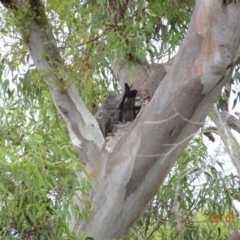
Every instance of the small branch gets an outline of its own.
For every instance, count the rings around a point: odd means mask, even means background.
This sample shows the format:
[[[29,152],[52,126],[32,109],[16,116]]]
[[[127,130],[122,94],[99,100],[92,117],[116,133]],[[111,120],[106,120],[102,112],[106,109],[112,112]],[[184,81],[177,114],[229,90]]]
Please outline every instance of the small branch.
[[[207,138],[208,137],[209,140],[213,142],[215,142],[215,139],[212,133],[214,133],[218,134],[217,128],[215,127],[208,127],[208,128],[201,131],[203,135],[204,134]]]
[[[222,140],[229,155],[231,157],[232,161],[236,168],[239,176],[240,176],[240,146],[239,144],[233,135],[230,129],[231,126],[234,130],[235,126],[232,121],[235,123],[235,117],[231,116],[228,112],[219,113],[217,109],[215,108],[213,112],[214,118],[213,116],[213,120],[216,125],[218,129],[219,135],[220,135]]]
[[[239,133],[240,133],[240,120],[235,117],[227,112],[225,111],[221,113],[220,112],[221,117],[223,120],[224,121],[228,124],[229,127],[233,129]]]

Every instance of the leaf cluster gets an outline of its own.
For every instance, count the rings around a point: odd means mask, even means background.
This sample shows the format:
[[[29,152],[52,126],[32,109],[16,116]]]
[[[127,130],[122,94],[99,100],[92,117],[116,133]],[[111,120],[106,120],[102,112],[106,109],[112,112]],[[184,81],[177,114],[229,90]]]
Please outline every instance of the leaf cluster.
[[[170,173],[167,179],[149,204],[146,211],[131,232],[132,232],[126,239],[174,239],[178,239],[180,235],[185,239],[193,240],[196,239],[215,239],[224,240],[233,229],[237,229],[237,224],[235,212],[231,206],[231,200],[238,197],[240,183],[238,177],[224,172],[223,164],[221,160],[211,159],[208,155],[204,144],[201,137],[197,136],[191,141]],[[228,222],[227,216],[231,216],[232,220]],[[218,221],[215,220],[216,216],[221,216]]]
[[[85,172],[84,168],[80,163],[73,149],[63,122],[61,118],[56,112],[51,99],[45,85],[36,77],[40,74],[36,71],[31,71],[23,78],[9,79],[1,80],[1,89],[0,94],[2,101],[0,104],[0,157],[1,161],[0,172],[0,239],[10,239],[14,236],[18,239],[64,239],[79,239],[70,233],[66,221],[69,214],[69,209],[72,209],[83,221],[87,219],[90,203],[86,200],[82,202],[82,208],[73,205],[72,200],[73,195],[78,191],[87,197],[91,187],[91,183],[86,174],[86,178],[79,182],[77,175],[81,172]],[[35,81],[31,80],[33,77]]]
[[[194,1],[190,0],[178,1],[169,0],[159,1],[147,1],[143,0],[139,1],[132,0],[121,1],[117,0],[109,1],[104,0],[96,1],[65,1],[53,0],[44,5],[47,18],[52,25],[57,44],[60,50],[70,76],[70,81],[78,85],[81,90],[83,85],[94,83],[94,90],[98,84],[98,90],[94,92],[94,96],[104,94],[109,87],[117,89],[117,84],[116,80],[112,75],[110,62],[117,58],[129,63],[129,66],[134,63],[140,63],[165,61],[173,54],[183,38],[186,32],[188,23],[192,12]],[[29,25],[36,16],[29,17],[30,21],[25,21],[24,24],[16,17],[11,20],[13,14],[6,14],[6,20],[1,31],[5,35],[14,37],[17,41],[12,45],[21,46],[28,40],[23,34],[29,27],[25,24]],[[22,60],[26,55],[26,51],[21,53],[19,48],[19,55],[23,54]],[[18,41],[16,38],[16,32],[22,33],[22,37],[18,33]],[[28,16],[28,13],[18,14],[22,16]],[[16,59],[15,55],[11,60]],[[19,31],[18,24],[21,28]]]

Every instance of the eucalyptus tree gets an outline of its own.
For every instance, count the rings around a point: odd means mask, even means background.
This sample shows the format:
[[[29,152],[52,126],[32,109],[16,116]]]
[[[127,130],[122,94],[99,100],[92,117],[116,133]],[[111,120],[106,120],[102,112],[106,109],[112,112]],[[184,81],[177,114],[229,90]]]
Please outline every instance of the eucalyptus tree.
[[[33,92],[42,97],[46,96],[46,84],[53,101],[57,112],[47,110],[43,99],[37,103],[45,109],[51,119],[59,119],[58,113],[63,119],[77,159],[87,170],[76,164],[74,169],[78,174],[56,190],[51,183],[40,199],[38,195],[30,201],[41,201],[41,206],[47,208],[48,215],[41,214],[41,224],[36,228],[38,215],[35,211],[27,209],[23,214],[19,209],[19,219],[13,220],[11,229],[2,226],[1,232],[10,234],[16,230],[16,235],[31,239],[35,236],[42,237],[50,232],[55,239],[60,234],[80,236],[82,232],[93,239],[110,239],[122,237],[138,219],[191,139],[203,124],[205,119],[232,73],[240,55],[240,2],[213,0],[197,0],[194,7],[194,1],[114,1],[60,1],[42,2],[38,0],[23,1],[19,0],[2,1],[4,6],[1,17],[3,23],[2,34],[11,38],[13,42],[10,54],[5,54],[4,63],[13,68],[23,63],[28,66],[27,73],[30,77],[12,78],[15,89],[6,81],[2,83],[10,96],[17,92]],[[100,101],[100,96],[104,94],[109,87],[123,86],[125,82],[131,83],[141,96],[146,96],[150,101],[140,112],[135,120],[125,130],[120,137],[115,136],[106,142],[92,113]],[[64,208],[64,191],[68,191],[71,201],[85,214],[84,209],[90,209],[90,216],[83,221],[73,209],[66,224],[62,219],[62,215],[57,215],[63,229],[60,233],[57,227],[50,224],[56,206],[45,196],[59,193],[53,200],[59,200]],[[63,156],[46,147],[42,151],[41,159],[35,155],[31,160],[43,165],[41,170],[57,167],[66,168],[65,176],[57,174],[51,181],[64,179],[72,171],[67,168],[69,150],[65,147]],[[31,142],[28,136],[20,136],[17,146],[29,141],[33,151],[37,149],[32,143],[47,143],[47,135],[43,140],[39,135]],[[20,160],[15,163],[20,164],[28,152],[27,148],[17,148],[11,157],[5,155],[4,159],[18,156]],[[63,136],[67,146],[66,134],[62,126],[58,132],[59,137]],[[48,161],[46,166],[45,159],[57,156],[58,160],[54,164]],[[30,185],[24,183],[18,194],[29,190]],[[92,188],[86,193],[83,186],[89,185],[88,175],[91,179]],[[12,184],[16,187],[21,185],[22,180],[15,178]],[[21,206],[30,200],[26,196],[16,206]],[[33,114],[29,108],[31,119],[36,118],[38,111]],[[163,65],[162,61],[168,59],[174,54],[176,55]],[[9,199],[17,196],[9,194]],[[45,184],[39,184],[40,189]],[[37,167],[34,173],[38,174]],[[29,133],[35,132],[33,128]],[[74,187],[70,188],[71,182]]]

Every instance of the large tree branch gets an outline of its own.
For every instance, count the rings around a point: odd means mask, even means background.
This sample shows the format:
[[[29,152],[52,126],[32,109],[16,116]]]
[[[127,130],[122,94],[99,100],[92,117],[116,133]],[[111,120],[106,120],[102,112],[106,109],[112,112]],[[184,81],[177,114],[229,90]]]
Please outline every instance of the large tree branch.
[[[80,160],[86,165],[91,164],[95,161],[96,156],[100,154],[104,140],[97,123],[96,120],[87,108],[80,97],[76,88],[73,82],[65,91],[63,87],[63,79],[67,82],[71,82],[69,78],[66,70],[62,64],[59,52],[54,43],[54,37],[50,27],[47,23],[43,28],[35,22],[32,22],[30,32],[29,44],[28,45],[31,55],[37,68],[41,70],[45,74],[51,93],[53,99],[57,109],[62,116],[67,126],[70,137],[74,147],[79,156]]]
[[[134,64],[130,66],[126,63],[124,63],[120,60],[116,60],[111,64],[112,66],[112,70],[122,89],[124,89],[123,85],[127,82],[131,84],[132,84],[132,89],[137,89],[140,93],[146,90],[149,90],[151,97],[154,95],[155,91],[159,85],[162,80],[165,76],[167,72],[166,67],[168,70],[169,66],[169,64],[167,68],[164,64]]]
[[[37,19],[30,19],[26,16],[26,21],[30,21],[29,28],[29,37],[27,44],[32,58],[37,69],[41,70],[46,78],[54,103],[66,124],[73,145],[78,155],[81,162],[87,166],[91,165],[101,153],[104,140],[96,120],[87,108],[80,97],[76,88],[71,79],[69,79],[69,75],[64,65],[58,49],[55,44],[55,40],[52,31],[51,26],[44,19],[40,23],[38,19],[43,19],[47,18],[41,8],[41,3],[37,0],[30,0],[30,8],[33,7],[32,11],[36,11]],[[21,0],[15,0],[13,3],[15,7],[21,8]]]
[[[126,133],[115,148],[109,159],[105,158],[96,166],[93,175],[94,180],[93,199],[96,205],[95,216],[88,222],[87,233],[97,239],[103,239],[118,238],[127,231],[138,218],[165,178],[181,153],[201,125],[214,103],[231,71],[230,67],[240,54],[239,42],[240,36],[240,3],[223,6],[222,1],[210,0],[198,0],[190,23],[188,32],[181,46],[171,69],[161,83],[147,107],[140,114],[132,125],[130,131]]]

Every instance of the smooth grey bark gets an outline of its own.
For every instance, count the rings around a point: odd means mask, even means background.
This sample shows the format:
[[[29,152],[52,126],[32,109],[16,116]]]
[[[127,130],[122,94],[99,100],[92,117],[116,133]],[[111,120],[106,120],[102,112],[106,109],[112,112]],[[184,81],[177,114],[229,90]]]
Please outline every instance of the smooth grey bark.
[[[220,115],[222,119],[222,121],[226,122],[227,125],[232,129],[238,132],[239,134],[240,132],[240,119],[238,119],[234,116],[225,111],[223,112],[221,112]]]
[[[83,224],[73,216],[69,224],[73,232],[85,231],[87,235],[99,240],[119,238],[125,234],[141,215],[149,202],[157,191],[183,150],[199,128],[213,105],[231,71],[231,67],[240,55],[240,3],[232,3],[224,7],[221,0],[197,0],[188,31],[173,62],[172,67],[168,69],[161,65],[153,65],[145,66],[139,70],[136,81],[140,78],[142,82],[141,87],[148,83],[153,75],[157,82],[155,86],[158,86],[150,102],[132,124],[130,128],[116,144],[111,152],[105,149],[104,140],[96,121],[84,105],[73,84],[65,91],[63,79],[68,79],[68,74],[64,67],[58,50],[54,44],[54,38],[49,25],[41,26],[35,21],[31,22],[30,29],[29,50],[37,68],[43,71],[46,77],[55,105],[65,122],[72,142],[81,162],[86,165],[88,171],[93,180],[92,199],[94,206],[93,214],[87,223]],[[131,76],[130,70],[119,65],[115,61],[113,65],[114,71],[120,82],[124,82],[127,76]],[[61,78],[53,73],[57,71],[61,73]],[[160,77],[157,73],[158,68],[162,68]],[[155,69],[156,71],[151,70],[149,75],[149,69]],[[17,1],[20,7],[20,0]],[[154,82],[149,86],[154,86]]]
[[[30,27],[30,33],[28,47],[32,58],[36,66],[36,68],[42,70],[46,78],[53,100],[58,111],[61,115],[66,124],[73,145],[82,163],[87,166],[91,165],[96,160],[96,156],[100,155],[104,140],[95,118],[92,115],[83,102],[74,84],[72,84],[65,90],[63,79],[69,80],[67,71],[61,63],[61,59],[59,51],[54,43],[54,37],[50,25],[46,23],[45,28],[40,27],[37,23],[33,21]],[[61,73],[56,76],[55,72]]]
[[[228,113],[227,112],[219,113],[215,108],[213,114],[214,115],[213,120],[218,129],[218,132],[224,144],[225,148],[238,172],[238,176],[240,176],[240,146],[238,142],[233,135],[229,126],[231,126],[236,129],[238,130],[240,123],[240,121],[236,119]],[[240,231],[238,230],[229,237],[228,240],[235,240],[240,239]]]
[[[238,127],[240,125],[240,121],[236,121],[233,116],[230,116],[230,114],[226,112],[220,113],[215,108],[213,113],[214,115],[213,120],[216,126],[217,126],[218,132],[231,159],[237,170],[239,177],[240,175],[240,145],[237,141],[233,135],[229,126],[229,121],[232,124],[234,118],[234,127],[236,126],[235,123],[236,123]]]
[[[240,238],[240,231],[237,231],[231,235],[228,239],[229,240],[239,240]]]
[[[189,141],[199,128],[220,92],[230,72],[234,61],[239,57],[240,11],[239,3],[223,6],[221,1],[198,0],[196,4],[188,32],[181,46],[171,69],[161,83],[151,101],[145,109],[137,118],[128,133],[124,135],[110,156],[105,158],[94,168],[98,169],[93,176],[94,180],[93,200],[96,205],[96,209],[93,217],[87,225],[87,233],[97,239],[104,239],[119,238],[133,225],[145,208],[147,204],[154,195],[175,162]]]

